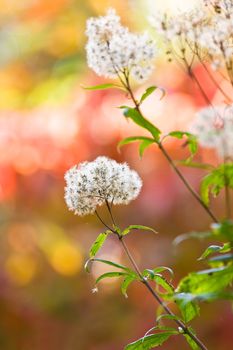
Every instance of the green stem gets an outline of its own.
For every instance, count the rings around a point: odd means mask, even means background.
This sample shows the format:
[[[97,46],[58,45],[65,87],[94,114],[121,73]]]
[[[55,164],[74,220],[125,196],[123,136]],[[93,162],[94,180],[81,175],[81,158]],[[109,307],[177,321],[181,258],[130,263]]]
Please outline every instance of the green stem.
[[[227,161],[225,157],[224,159],[224,173],[225,191],[225,203],[226,217],[227,219],[231,219],[231,210],[232,212],[231,203],[231,194],[230,189],[228,184],[228,180],[226,172],[226,165]]]
[[[208,206],[206,206],[198,194],[192,187],[180,171],[174,163],[173,161],[161,143],[158,144],[158,145],[160,149],[178,176],[195,199],[197,200],[202,207],[208,214],[217,224],[218,220],[211,210],[210,210]]]
[[[142,274],[135,260],[131,254],[124,240],[124,237],[119,235],[117,231],[111,229],[112,232],[117,235],[124,251],[140,279],[141,283],[143,283],[152,295],[156,300],[169,315],[174,316],[176,316],[175,315],[166,304],[154,290],[151,286],[147,280]],[[184,323],[178,319],[173,318],[175,319],[173,320],[177,325],[177,326],[181,328],[183,332],[183,334],[189,335],[192,340],[198,345],[201,350],[208,350],[207,348],[196,335],[194,335]],[[109,205],[107,205],[108,210],[110,214],[112,221],[113,225],[115,222],[113,215],[113,214]],[[96,211],[96,214],[99,220],[103,223],[105,227],[109,229],[109,225],[106,224]]]
[[[217,224],[218,220],[216,217],[212,212],[204,203],[201,198],[198,194],[192,187],[180,171],[171,158],[164,147],[163,147],[162,143],[158,143],[159,148],[162,152],[162,153],[165,157],[180,179],[188,190],[192,195],[199,203],[202,207],[213,220],[214,220]],[[140,109],[140,105],[136,99],[131,88],[128,77],[126,77],[126,84],[125,84],[133,102],[134,102],[136,110],[142,115],[143,115]]]
[[[143,277],[141,272],[137,264],[131,254],[122,236],[120,237],[119,235],[119,239],[126,254],[131,263],[138,275],[141,281],[146,287],[150,292],[152,295],[156,300],[169,315],[174,316],[176,316],[175,315],[166,304],[154,290],[146,279]],[[197,336],[192,333],[189,329],[183,322],[178,319],[174,319],[174,322],[182,329],[184,334],[189,335],[192,340],[198,345],[200,349],[205,350],[207,350],[207,348]]]

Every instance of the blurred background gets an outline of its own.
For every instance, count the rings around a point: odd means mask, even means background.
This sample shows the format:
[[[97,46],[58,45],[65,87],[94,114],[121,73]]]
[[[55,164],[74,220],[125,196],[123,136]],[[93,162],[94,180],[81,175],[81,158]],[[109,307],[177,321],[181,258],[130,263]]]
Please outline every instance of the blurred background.
[[[0,234],[0,349],[7,350],[122,350],[124,345],[144,335],[147,330],[154,326],[157,306],[142,285],[131,285],[126,300],[119,291],[119,281],[100,283],[98,294],[92,294],[95,277],[105,270],[103,266],[95,265],[90,275],[84,272],[84,263],[88,256],[88,249],[95,238],[103,229],[95,217],[79,218],[68,211],[64,202],[64,172],[71,166],[81,161],[92,160],[99,155],[105,155],[120,161],[126,161],[139,172],[144,182],[142,193],[136,201],[128,206],[115,208],[115,216],[122,227],[131,224],[149,225],[159,231],[159,235],[138,232],[128,237],[128,243],[141,268],[151,268],[161,265],[166,265],[174,269],[177,281],[189,271],[204,268],[205,264],[196,261],[207,242],[186,241],[174,249],[172,241],[178,234],[196,230],[207,230],[210,222],[205,213],[191,197],[155,147],[147,150],[142,160],[139,160],[137,146],[130,145],[117,152],[116,143],[124,137],[139,133],[138,128],[124,120],[117,106],[128,103],[127,99],[122,93],[112,90],[90,92],[82,89],[81,84],[88,86],[104,82],[88,69],[85,60],[85,23],[88,17],[104,14],[108,7],[115,7],[126,25],[138,32],[146,27],[148,14],[166,5],[171,12],[192,5],[197,1],[107,0],[0,0]],[[166,88],[166,96],[161,101],[159,91],[150,97],[143,106],[147,116],[165,132],[176,129],[185,130],[199,108],[206,104],[199,92],[182,70],[174,64],[168,64],[162,53],[156,63],[154,74],[144,87],[135,88],[139,96],[147,87],[153,84]],[[230,349],[233,341],[233,335],[231,330],[232,314],[228,303],[220,302],[202,305],[201,317],[192,323],[211,350]],[[128,264],[116,240],[110,237],[98,257]],[[195,70],[211,99],[216,102],[220,97],[200,67],[196,65]],[[167,148],[173,159],[184,159],[188,153],[182,142],[167,142]],[[182,168],[184,173],[197,190],[202,174],[200,170]],[[198,159],[216,164],[218,161],[212,151],[200,150]],[[160,348],[181,350],[189,349],[183,339],[177,340],[175,348],[172,340]],[[219,215],[223,215],[224,211],[221,198],[215,202],[213,210]]]

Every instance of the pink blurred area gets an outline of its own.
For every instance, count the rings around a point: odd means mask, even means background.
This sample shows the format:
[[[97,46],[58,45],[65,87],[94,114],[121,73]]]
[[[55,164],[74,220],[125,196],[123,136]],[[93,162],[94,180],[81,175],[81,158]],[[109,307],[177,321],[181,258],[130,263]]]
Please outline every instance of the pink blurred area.
[[[90,275],[84,272],[84,263],[88,256],[88,249],[97,235],[103,229],[94,217],[79,218],[68,212],[64,202],[64,174],[72,165],[103,155],[122,161],[126,161],[140,173],[144,183],[140,197],[128,207],[116,207],[115,213],[122,227],[131,224],[141,224],[153,226],[160,234],[136,233],[128,238],[128,243],[142,268],[166,264],[174,269],[177,280],[188,272],[205,265],[196,260],[203,248],[203,243],[190,241],[174,249],[171,241],[179,234],[193,230],[207,230],[209,223],[208,218],[186,191],[155,146],[147,150],[143,158],[139,159],[137,145],[129,145],[117,151],[117,143],[124,137],[141,134],[142,130],[123,118],[119,106],[130,102],[127,96],[116,90],[88,91],[82,87],[102,83],[102,79],[95,76],[86,66],[84,49],[85,41],[84,33],[86,18],[101,13],[110,5],[116,7],[126,23],[127,19],[126,11],[141,5],[141,2],[107,1],[81,1],[77,0],[37,1],[28,0],[24,2],[1,0],[0,16],[3,26],[0,36],[4,41],[2,58],[0,62],[0,85],[3,92],[0,98],[0,199],[1,206],[0,269],[0,347],[5,350],[118,350],[153,327],[157,306],[142,286],[134,285],[129,290],[128,300],[121,296],[118,282],[102,283],[97,294],[91,294],[95,276],[106,270],[96,265]],[[153,75],[145,86],[134,87],[138,97],[149,85],[156,85],[167,91],[163,99],[160,88],[146,101],[143,107],[145,113],[165,134],[172,130],[187,130],[197,110],[206,104],[201,95],[188,76],[174,64],[168,65],[164,56],[159,58]],[[220,350],[224,339],[225,348],[230,348],[233,340],[229,327],[232,317],[227,303],[220,302],[213,305],[203,305],[201,316],[194,324],[202,339],[206,339],[210,349]],[[100,257],[128,264],[116,241],[110,238],[106,245],[100,253]],[[221,102],[222,98],[217,92],[200,66],[196,66],[195,71],[212,102]],[[184,159],[188,153],[183,141],[168,141],[165,146],[173,159]],[[202,171],[182,167],[183,172],[197,190]],[[212,151],[199,150],[197,158],[216,164],[218,160]],[[175,349],[187,349],[186,345],[181,338]],[[213,209],[222,214],[221,198]],[[172,340],[162,348],[175,350]],[[136,10],[133,14],[135,28],[139,20]]]

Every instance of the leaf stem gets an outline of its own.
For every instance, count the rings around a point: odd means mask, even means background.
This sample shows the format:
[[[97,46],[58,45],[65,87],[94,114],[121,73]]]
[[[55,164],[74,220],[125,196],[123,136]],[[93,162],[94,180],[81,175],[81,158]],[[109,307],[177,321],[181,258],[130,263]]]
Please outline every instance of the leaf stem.
[[[226,167],[227,161],[225,156],[224,161],[224,172],[225,190],[225,203],[226,217],[227,219],[231,219],[231,210],[232,212],[231,203],[231,194],[230,189],[228,183],[228,179],[226,171]]]
[[[189,191],[192,195],[199,203],[212,219],[213,219],[217,224],[218,220],[211,210],[210,210],[208,206],[206,206],[198,194],[192,187],[180,171],[171,158],[161,143],[158,144],[158,145],[163,154],[170,164],[173,169]]]
[[[141,280],[141,281],[146,287],[150,292],[152,295],[156,300],[169,315],[174,316],[176,316],[175,315],[166,304],[154,290],[149,283],[145,277],[143,277],[141,272],[136,262],[132,256],[122,236],[119,236],[119,240],[121,243],[122,247],[131,263]],[[207,350],[207,348],[197,336],[191,332],[187,326],[181,321],[178,319],[174,319],[174,322],[183,330],[184,334],[189,335],[192,340],[198,345],[200,349],[205,350]]]
[[[119,234],[116,230],[110,228],[104,221],[100,216],[97,212],[98,211],[95,212],[98,218],[105,227],[109,229],[115,234],[118,236],[119,241],[121,244],[124,251],[140,279],[141,283],[143,283],[150,292],[152,295],[156,300],[169,315],[174,316],[176,316],[175,315],[166,304],[154,290],[151,286],[147,280],[142,274],[135,260],[129,250],[124,240],[124,237],[120,235]],[[192,333],[189,329],[181,320],[174,318],[174,321],[177,325],[179,327],[183,330],[183,334],[189,335],[192,339],[199,347],[202,350],[208,350],[206,347],[196,335]],[[113,215],[113,214],[109,205],[107,205],[108,210],[110,214],[112,222],[115,226],[115,221]]]
[[[199,203],[207,213],[214,221],[214,222],[218,223],[218,219],[216,217],[212,212],[204,203],[201,198],[198,194],[192,187],[180,171],[171,158],[164,147],[163,146],[161,142],[159,144],[157,141],[159,148],[162,152],[162,153],[168,161],[185,186],[192,195]],[[140,107],[139,103],[136,99],[130,85],[128,76],[125,76],[126,82],[126,86],[129,93],[133,102],[134,102],[136,110],[142,115],[143,115],[140,109]],[[207,95],[205,99],[208,99]]]

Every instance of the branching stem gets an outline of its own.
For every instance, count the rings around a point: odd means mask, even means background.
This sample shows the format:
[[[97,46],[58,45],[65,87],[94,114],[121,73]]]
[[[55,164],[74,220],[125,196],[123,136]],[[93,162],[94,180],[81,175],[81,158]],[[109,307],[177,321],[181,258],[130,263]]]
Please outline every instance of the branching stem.
[[[176,316],[175,315],[161,298],[152,287],[145,277],[143,277],[142,273],[139,268],[135,260],[129,250],[129,249],[126,244],[123,236],[119,235],[119,233],[113,229],[111,229],[112,232],[117,235],[124,251],[132,265],[135,271],[140,279],[141,283],[143,283],[155,299],[169,315],[174,316]],[[197,336],[190,331],[190,330],[181,320],[174,318],[173,320],[177,325],[179,327],[182,329],[183,334],[189,335],[192,340],[198,345],[201,350],[208,350],[207,348]],[[115,222],[112,211],[109,205],[107,205],[107,208],[110,214],[113,225],[115,225]],[[96,214],[99,220],[104,224],[106,228],[110,229],[109,225],[107,225],[99,215],[96,211]]]
[[[192,187],[184,176],[180,171],[169,155],[166,150],[163,146],[161,142],[159,143],[158,144],[159,148],[162,152],[162,153],[165,157],[180,179],[188,190],[192,195],[199,203],[211,218],[213,221],[217,223],[218,221],[217,217],[213,214],[211,210],[206,206],[199,195]],[[125,86],[126,86],[129,93],[137,111],[142,115],[143,115],[140,109],[140,105],[138,101],[136,99],[130,85],[128,77],[124,77],[126,78],[126,82]],[[205,99],[208,99],[207,95]]]

